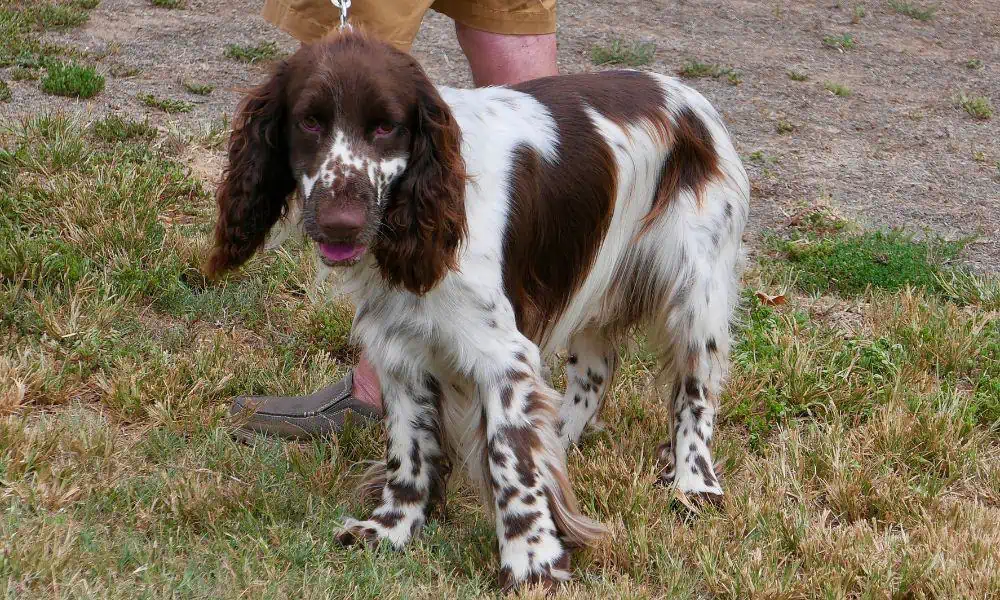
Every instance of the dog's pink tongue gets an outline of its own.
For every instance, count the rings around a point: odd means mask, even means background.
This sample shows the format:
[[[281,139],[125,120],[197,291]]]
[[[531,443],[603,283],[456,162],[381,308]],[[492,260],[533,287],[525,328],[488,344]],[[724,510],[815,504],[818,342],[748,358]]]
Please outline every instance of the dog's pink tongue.
[[[364,251],[365,247],[360,245],[346,244],[320,244],[319,248],[322,255],[329,260],[336,262],[352,259],[360,255]]]

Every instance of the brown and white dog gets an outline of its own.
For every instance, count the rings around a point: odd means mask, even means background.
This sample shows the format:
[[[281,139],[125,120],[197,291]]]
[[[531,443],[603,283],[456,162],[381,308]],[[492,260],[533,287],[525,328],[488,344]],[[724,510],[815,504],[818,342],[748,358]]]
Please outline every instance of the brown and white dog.
[[[566,471],[565,449],[596,416],[614,376],[619,343],[635,328],[641,328],[663,356],[663,367],[674,382],[666,397],[672,418],[668,463],[661,477],[685,492],[719,497],[722,493],[710,452],[716,408],[729,364],[731,318],[736,304],[749,196],[749,181],[719,115],[702,95],[672,78],[636,71],[616,71],[545,78],[510,87],[458,89],[433,86],[414,58],[354,31],[302,47],[242,102],[229,145],[229,162],[218,192],[219,216],[208,271],[213,275],[242,264],[262,245],[298,190],[304,229],[325,265],[341,268],[357,310],[352,331],[381,379],[388,438],[384,469],[375,483],[382,502],[367,521],[349,520],[339,538],[343,542],[386,540],[401,548],[419,531],[431,506],[442,496],[451,464],[464,466],[495,514],[501,564],[499,581],[506,589],[529,581],[549,584],[569,578],[568,544],[591,544],[605,531],[602,525],[580,514]],[[567,349],[566,392],[561,398],[542,376],[542,357]]]

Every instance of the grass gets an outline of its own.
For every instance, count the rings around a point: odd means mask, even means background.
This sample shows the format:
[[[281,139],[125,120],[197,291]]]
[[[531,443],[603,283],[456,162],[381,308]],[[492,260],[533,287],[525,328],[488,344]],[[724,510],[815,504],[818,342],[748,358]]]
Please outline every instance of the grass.
[[[860,23],[862,19],[866,16],[866,10],[864,6],[859,4],[855,6],[852,10],[852,17],[851,21],[854,25]]]
[[[11,79],[17,81],[21,81],[38,80],[40,76],[39,70],[27,67],[16,66],[9,69],[8,74]]]
[[[252,46],[248,45],[232,44],[227,45],[224,52],[225,57],[243,62],[252,63],[263,61],[273,60],[281,56],[281,52],[275,42],[262,42]]]
[[[915,3],[903,0],[889,0],[888,5],[894,12],[914,19],[923,22],[927,22],[933,20],[938,7],[923,7]]]
[[[596,44],[591,48],[591,62],[595,65],[615,65],[635,67],[649,64],[652,60],[655,53],[655,47],[653,43],[640,41],[629,43],[619,38],[606,45]]]
[[[964,93],[960,93],[958,100],[958,105],[970,115],[979,120],[989,120],[993,115],[994,109],[990,100],[984,96],[968,96]]]
[[[677,72],[680,76],[688,78],[725,78],[732,85],[737,85],[742,82],[742,78],[740,74],[730,67],[723,67],[709,63],[703,63],[696,60],[691,60],[684,63]]]
[[[493,524],[458,476],[450,487],[448,520],[431,519],[427,530],[405,553],[341,549],[332,542],[339,521],[364,509],[351,490],[355,462],[382,455],[380,427],[351,426],[336,438],[306,443],[236,443],[229,437],[228,401],[235,394],[307,392],[336,379],[356,357],[347,341],[352,307],[313,290],[315,268],[309,248],[297,241],[253,259],[242,272],[212,284],[199,277],[215,212],[211,190],[193,179],[146,125],[115,116],[87,125],[54,115],[4,125],[0,132],[0,355],[1,574],[18,597],[347,598],[363,599],[500,597]],[[602,547],[573,556],[574,580],[559,598],[949,598],[988,597],[996,590],[1000,485],[1000,331],[997,281],[936,268],[937,285],[926,285],[922,268],[896,269],[906,276],[892,285],[865,265],[868,280],[847,298],[806,292],[806,280],[787,276],[805,263],[777,256],[747,273],[730,383],[720,409],[715,445],[727,488],[724,504],[692,518],[655,481],[654,447],[667,436],[669,420],[652,383],[657,368],[641,341],[621,354],[621,370],[602,414],[607,430],[590,433],[570,455],[570,475],[585,512],[609,524],[612,536]],[[796,221],[800,237],[849,242],[860,235],[829,214],[814,210]],[[783,306],[764,306],[753,297],[758,289],[787,296]],[[916,265],[928,254],[894,252]],[[917,242],[885,237],[893,248]]]
[[[102,141],[107,143],[126,142],[136,140],[149,140],[157,136],[157,129],[146,122],[139,122],[117,115],[110,115],[102,119],[94,122],[90,127],[90,133]]]
[[[81,0],[57,3],[43,2],[35,0],[1,0],[0,5],[0,67],[12,66],[37,67],[54,56],[65,56],[73,53],[73,49],[51,44],[43,44],[38,37],[45,31],[62,31],[85,23],[89,17],[87,11],[98,4],[92,0]]]
[[[6,81],[0,79],[0,102],[9,102],[13,97],[12,91]]]
[[[972,70],[982,70],[984,66],[983,60],[977,58],[973,58],[966,61],[965,65],[967,69]]]
[[[794,81],[801,82],[807,81],[810,77],[805,73],[799,71],[791,70],[787,72],[789,79]]]
[[[157,109],[169,114],[183,113],[190,112],[194,105],[186,101],[168,98],[162,98],[149,93],[138,94],[138,99],[146,106]]]
[[[73,97],[85,99],[94,97],[105,88],[105,79],[103,75],[99,74],[93,66],[78,64],[74,62],[67,63],[53,62],[48,65],[46,75],[41,82],[41,89],[45,92],[53,95]]]
[[[853,93],[851,89],[843,84],[828,81],[824,83],[824,89],[839,97],[850,97]]]
[[[776,124],[776,130],[778,134],[784,135],[792,133],[796,130],[796,126],[791,122],[785,119],[779,119]]]
[[[848,233],[844,222],[821,212],[813,212],[799,220],[799,231],[788,239],[772,241],[773,246],[780,256],[790,264],[791,270],[800,289],[812,293],[835,293],[844,297],[856,296],[874,288],[896,292],[908,286],[931,292],[941,292],[939,279],[946,270],[946,263],[955,258],[965,245],[966,241],[945,241],[935,238],[918,240],[899,231],[875,231]]]
[[[856,41],[852,34],[848,33],[844,33],[843,35],[837,36],[828,35],[823,37],[823,45],[829,47],[838,49],[842,51],[852,49],[856,46]]]
[[[119,64],[114,64],[109,69],[109,73],[112,77],[123,78],[133,77],[141,73],[141,69],[137,67]]]
[[[208,95],[212,93],[215,88],[213,85],[187,80],[183,82],[183,84],[186,90],[191,93],[198,95]]]
[[[150,3],[154,6],[159,8],[172,9],[182,9],[186,7],[186,0],[150,0]]]

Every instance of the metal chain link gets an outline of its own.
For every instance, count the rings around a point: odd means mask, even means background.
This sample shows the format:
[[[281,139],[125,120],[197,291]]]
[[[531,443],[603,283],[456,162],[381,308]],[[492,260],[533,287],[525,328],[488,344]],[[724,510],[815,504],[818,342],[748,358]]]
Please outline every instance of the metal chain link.
[[[340,10],[340,23],[339,28],[340,30],[349,29],[351,27],[348,21],[348,11],[351,5],[351,0],[331,0],[332,4]]]

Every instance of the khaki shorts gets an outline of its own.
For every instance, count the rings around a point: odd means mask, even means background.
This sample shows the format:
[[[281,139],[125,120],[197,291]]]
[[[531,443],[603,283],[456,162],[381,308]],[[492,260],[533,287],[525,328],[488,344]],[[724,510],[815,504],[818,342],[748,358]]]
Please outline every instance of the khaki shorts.
[[[394,45],[401,50],[408,51],[427,10],[433,9],[470,28],[503,34],[550,34],[556,31],[555,0],[353,0],[349,13],[350,22],[361,26],[368,32]],[[266,20],[302,42],[309,42],[321,38],[339,25],[340,11],[328,0],[266,0],[261,14]]]

